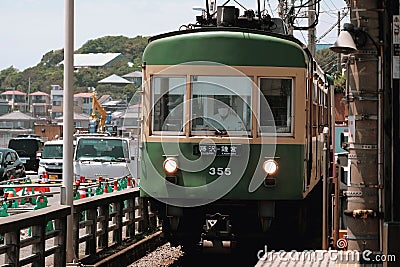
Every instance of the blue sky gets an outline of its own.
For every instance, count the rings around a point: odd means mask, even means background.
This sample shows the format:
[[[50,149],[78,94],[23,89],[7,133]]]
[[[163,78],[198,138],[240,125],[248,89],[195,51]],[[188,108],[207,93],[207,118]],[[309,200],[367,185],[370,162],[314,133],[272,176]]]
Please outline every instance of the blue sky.
[[[181,25],[195,22],[195,16],[200,12],[192,10],[192,6],[204,6],[204,0],[75,0],[75,50],[89,40],[105,36],[123,35],[129,37],[133,37],[139,35],[148,36],[178,29]],[[0,0],[0,70],[13,66],[21,71],[39,63],[43,55],[49,51],[60,49],[64,46],[64,0]],[[317,30],[317,38],[326,32],[337,19],[337,10],[345,7],[345,0],[321,0],[321,14]],[[272,15],[276,15],[277,0],[266,0],[266,8]],[[333,43],[337,34],[336,28],[319,43]],[[256,9],[256,0],[238,0],[247,8]],[[294,34],[304,43],[307,39],[307,32]],[[222,4],[226,0],[218,0],[217,4]]]

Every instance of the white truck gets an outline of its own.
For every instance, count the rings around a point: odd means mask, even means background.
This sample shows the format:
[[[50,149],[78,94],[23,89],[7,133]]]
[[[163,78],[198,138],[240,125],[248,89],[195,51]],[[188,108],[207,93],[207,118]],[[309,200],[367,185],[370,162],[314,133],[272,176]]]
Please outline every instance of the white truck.
[[[74,170],[75,180],[79,180],[81,176],[85,176],[85,181],[96,181],[99,177],[108,178],[135,177],[137,172],[137,156],[135,141],[129,138],[116,137],[110,136],[83,136],[77,137],[75,150],[74,153]]]
[[[49,182],[47,181],[56,182],[62,182],[63,160],[63,140],[52,140],[44,143],[44,144],[39,163],[38,174],[40,180],[44,182]],[[45,172],[48,175],[44,176]]]

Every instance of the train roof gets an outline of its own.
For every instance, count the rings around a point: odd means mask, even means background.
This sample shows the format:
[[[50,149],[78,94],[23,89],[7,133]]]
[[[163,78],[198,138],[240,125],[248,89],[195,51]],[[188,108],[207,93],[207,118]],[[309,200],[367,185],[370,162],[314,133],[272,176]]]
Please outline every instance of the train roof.
[[[149,65],[172,65],[200,61],[204,62],[208,61],[235,66],[263,66],[286,67],[306,67],[306,53],[302,43],[291,36],[262,31],[248,29],[227,27],[215,27],[171,32],[155,36],[149,39],[149,44],[144,51],[143,60]]]

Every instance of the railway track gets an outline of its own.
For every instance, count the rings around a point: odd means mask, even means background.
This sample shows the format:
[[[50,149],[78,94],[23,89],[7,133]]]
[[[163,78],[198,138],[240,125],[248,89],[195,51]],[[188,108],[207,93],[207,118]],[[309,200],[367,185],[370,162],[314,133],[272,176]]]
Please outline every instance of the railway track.
[[[198,251],[188,254],[184,252],[180,246],[176,247],[171,247],[170,243],[166,243],[144,257],[141,258],[130,265],[132,267],[176,267],[185,267],[208,266],[229,266],[252,267],[257,264],[257,251],[253,250],[239,250],[221,251],[221,249],[214,250],[209,248],[205,249],[199,249]]]

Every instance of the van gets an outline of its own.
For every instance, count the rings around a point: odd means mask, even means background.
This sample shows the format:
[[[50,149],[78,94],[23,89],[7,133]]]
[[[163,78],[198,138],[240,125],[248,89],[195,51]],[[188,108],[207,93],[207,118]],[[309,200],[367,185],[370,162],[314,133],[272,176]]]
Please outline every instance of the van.
[[[108,136],[83,136],[77,137],[75,150],[74,153],[74,170],[75,180],[79,180],[81,176],[84,176],[86,181],[88,180],[95,181],[100,177],[107,178],[113,178],[132,177],[135,175],[137,167],[136,158],[133,150],[132,149],[132,139],[127,138]]]
[[[39,167],[39,160],[44,143],[42,139],[37,137],[16,137],[9,140],[8,148],[15,150],[23,163],[26,171],[33,171],[37,172]]]
[[[52,182],[62,182],[63,160],[63,140],[52,140],[44,143],[44,144],[39,163],[38,176],[40,181],[46,181],[47,179]],[[43,174],[46,173],[48,178],[43,179]]]

